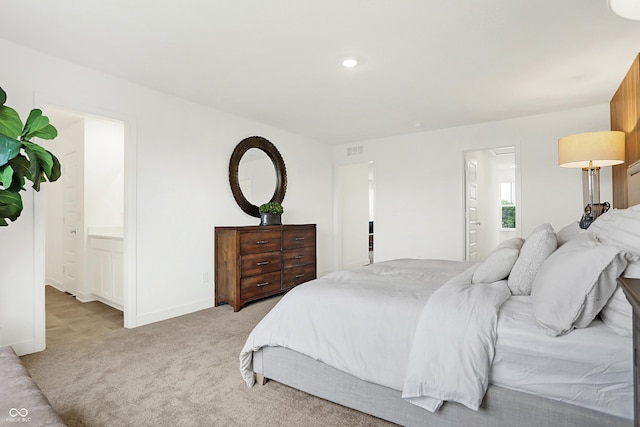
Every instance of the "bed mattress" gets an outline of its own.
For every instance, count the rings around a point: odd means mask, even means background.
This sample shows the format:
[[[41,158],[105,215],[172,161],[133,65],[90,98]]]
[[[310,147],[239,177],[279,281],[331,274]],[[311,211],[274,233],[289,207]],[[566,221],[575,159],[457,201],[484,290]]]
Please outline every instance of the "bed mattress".
[[[534,394],[570,403],[633,420],[633,389],[632,358],[633,346],[630,338],[617,335],[597,318],[588,328],[577,329],[564,336],[552,337],[545,334],[535,321],[530,296],[513,296],[502,305],[499,315],[495,356],[490,376],[490,383],[509,389]]]

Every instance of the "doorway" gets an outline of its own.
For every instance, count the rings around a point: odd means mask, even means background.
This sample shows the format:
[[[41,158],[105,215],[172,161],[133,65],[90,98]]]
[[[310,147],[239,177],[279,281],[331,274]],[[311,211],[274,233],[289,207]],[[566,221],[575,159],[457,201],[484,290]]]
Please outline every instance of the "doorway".
[[[374,191],[373,170],[373,163],[367,162],[337,166],[335,173],[335,193],[336,235],[339,239],[336,243],[334,254],[335,269],[345,269],[356,268],[371,263],[374,257],[373,224],[373,195]]]
[[[513,145],[488,149],[468,151],[464,153],[465,213],[465,260],[470,261],[476,261],[484,259],[499,243],[510,238],[518,235],[518,227],[517,190],[516,149]]]
[[[45,194],[45,283],[83,302],[97,301],[124,312],[124,213],[125,209],[124,192],[124,155],[125,123],[118,120],[70,111],[56,107],[47,107],[45,113],[58,130],[58,137],[47,144],[47,148],[61,160],[62,175],[58,182],[52,184]]]

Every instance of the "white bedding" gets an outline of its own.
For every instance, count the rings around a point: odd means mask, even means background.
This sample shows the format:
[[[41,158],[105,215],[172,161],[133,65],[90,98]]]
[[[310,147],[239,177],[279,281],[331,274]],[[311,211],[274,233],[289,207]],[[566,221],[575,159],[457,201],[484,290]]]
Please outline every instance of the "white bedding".
[[[426,302],[433,292],[445,282],[468,268],[470,264],[455,261],[403,259],[378,263],[359,269],[334,272],[318,279],[298,286],[285,295],[279,303],[265,316],[248,337],[240,356],[241,373],[248,386],[254,385],[254,379],[251,364],[252,352],[264,346],[283,346],[311,357],[358,378],[398,390],[402,390],[410,351],[417,321]]]
[[[264,346],[283,346],[318,360],[361,379],[401,391],[405,385],[414,338],[423,309],[431,295],[444,283],[463,272],[468,275],[470,264],[452,261],[430,260],[397,260],[375,264],[361,269],[337,272],[293,288],[253,330],[240,354],[240,370],[247,385],[253,385],[252,352]],[[599,321],[587,328],[576,330],[563,337],[548,337],[537,325],[533,318],[530,297],[511,297],[503,304],[498,290],[494,307],[501,307],[498,319],[494,364],[490,374],[490,382],[499,386],[568,402],[626,418],[633,418],[631,351],[632,345],[629,338],[620,337]]]
[[[418,323],[408,363],[408,368],[402,392],[402,397],[412,403],[432,412],[436,412],[444,401],[452,401],[462,404],[476,411],[480,407],[489,383],[489,375],[494,355],[499,308],[511,295],[506,279],[493,283],[471,283],[472,273],[468,270],[450,280],[437,290],[427,302]]]
[[[633,420],[633,385],[632,362],[633,345],[630,338],[618,335],[597,319],[587,328],[574,330],[567,335],[556,337],[547,336],[535,321],[530,296],[513,296],[502,305],[499,317],[495,357],[490,377],[490,383],[506,388],[563,401]]]

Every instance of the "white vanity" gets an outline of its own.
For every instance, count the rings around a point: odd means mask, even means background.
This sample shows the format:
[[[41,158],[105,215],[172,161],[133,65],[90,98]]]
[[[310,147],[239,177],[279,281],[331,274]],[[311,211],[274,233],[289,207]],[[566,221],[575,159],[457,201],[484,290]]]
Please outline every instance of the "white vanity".
[[[94,294],[98,300],[119,310],[123,310],[123,232],[122,228],[114,227],[107,227],[101,228],[97,227],[88,229],[89,278],[88,282],[91,287],[90,292]]]

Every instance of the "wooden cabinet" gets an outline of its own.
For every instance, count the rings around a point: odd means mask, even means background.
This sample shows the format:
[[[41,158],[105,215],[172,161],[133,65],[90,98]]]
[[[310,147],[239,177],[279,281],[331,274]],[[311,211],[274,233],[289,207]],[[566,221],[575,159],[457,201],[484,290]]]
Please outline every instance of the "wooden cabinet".
[[[234,227],[216,227],[214,236],[215,244],[215,306],[228,302],[237,311],[248,302],[285,292],[297,285],[316,278],[316,224],[301,225],[252,226]]]
[[[640,129],[638,125],[640,118],[640,54],[635,59],[610,102],[610,112],[611,130],[621,131],[625,132],[625,164],[612,166],[613,204],[613,208],[625,208],[629,206],[628,181],[628,176],[627,172],[629,167],[640,160]],[[632,200],[636,199],[640,196],[636,195]]]
[[[639,412],[640,404],[640,366],[638,365],[640,357],[639,351],[640,347],[640,279],[620,278],[618,280],[633,308],[633,358],[634,392],[634,426],[640,426],[640,416]]]

